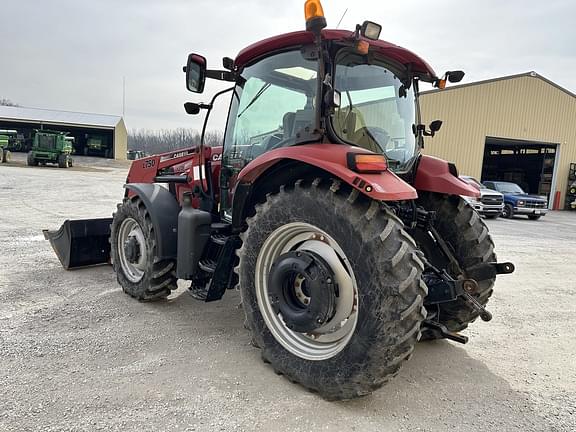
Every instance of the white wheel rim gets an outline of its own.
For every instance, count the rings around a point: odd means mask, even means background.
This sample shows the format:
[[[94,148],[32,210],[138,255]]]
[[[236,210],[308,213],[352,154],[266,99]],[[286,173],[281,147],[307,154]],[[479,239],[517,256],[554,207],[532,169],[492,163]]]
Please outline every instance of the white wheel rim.
[[[324,231],[310,224],[299,222],[282,225],[270,234],[262,246],[257,259],[255,271],[255,288],[259,309],[268,328],[275,338],[286,350],[303,359],[318,361],[332,358],[345,348],[354,333],[358,319],[358,292],[356,280],[349,261],[338,243]],[[284,322],[280,313],[276,314],[269,297],[268,276],[273,263],[283,254],[294,250],[306,250],[320,255],[329,266],[334,274],[339,290],[335,315],[321,327],[310,333],[299,333],[288,328]]]
[[[138,283],[143,277],[147,267],[147,251],[145,238],[142,230],[137,221],[132,218],[126,218],[121,224],[117,238],[117,248],[122,269],[126,277],[133,283]],[[134,237],[138,243],[140,248],[140,255],[137,262],[132,262],[127,258],[124,245],[131,237]]]

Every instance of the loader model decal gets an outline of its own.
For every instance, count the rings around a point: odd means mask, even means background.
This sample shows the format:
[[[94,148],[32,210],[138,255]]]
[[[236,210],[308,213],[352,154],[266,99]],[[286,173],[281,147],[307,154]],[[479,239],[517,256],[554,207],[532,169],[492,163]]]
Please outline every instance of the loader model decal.
[[[155,159],[148,159],[143,162],[143,168],[146,169],[152,168],[154,167],[156,163]]]

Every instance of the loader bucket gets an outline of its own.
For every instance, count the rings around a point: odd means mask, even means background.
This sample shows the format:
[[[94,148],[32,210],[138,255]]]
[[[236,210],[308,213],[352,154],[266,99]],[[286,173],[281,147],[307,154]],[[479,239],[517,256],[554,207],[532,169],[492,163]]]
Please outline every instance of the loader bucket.
[[[112,218],[103,218],[99,219],[66,220],[58,231],[43,230],[44,238],[49,240],[61,263],[66,270],[96,265],[109,263],[110,257],[110,247],[109,240]]]

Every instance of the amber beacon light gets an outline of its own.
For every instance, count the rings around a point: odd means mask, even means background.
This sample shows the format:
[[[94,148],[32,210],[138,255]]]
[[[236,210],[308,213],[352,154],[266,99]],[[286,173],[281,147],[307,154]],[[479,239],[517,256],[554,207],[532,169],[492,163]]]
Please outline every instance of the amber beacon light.
[[[318,34],[322,29],[326,27],[327,23],[325,18],[323,8],[319,0],[306,0],[304,7],[306,23],[306,30]]]

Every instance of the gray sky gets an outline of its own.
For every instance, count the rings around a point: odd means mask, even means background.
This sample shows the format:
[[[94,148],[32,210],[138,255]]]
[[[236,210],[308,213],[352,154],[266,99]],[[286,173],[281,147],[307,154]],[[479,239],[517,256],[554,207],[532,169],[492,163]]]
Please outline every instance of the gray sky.
[[[155,129],[181,127],[199,127],[201,118],[186,116],[181,105],[186,101],[207,101],[213,91],[223,88],[223,83],[209,81],[204,96],[185,91],[182,67],[189,52],[201,53],[207,57],[209,67],[219,68],[223,56],[235,57],[242,48],[265,37],[304,28],[303,0],[168,0],[164,1],[136,0],[1,0],[0,47],[0,95],[24,106],[112,114],[122,114],[122,77],[126,76],[126,127]],[[533,70],[576,93],[576,27],[574,23],[576,4],[573,0],[499,0],[468,1],[458,0],[415,1],[369,0],[324,0],[323,4],[329,27],[335,27],[344,10],[349,9],[339,28],[350,29],[367,18],[383,25],[381,38],[412,50],[428,61],[439,74],[448,69],[462,69],[466,71],[464,82],[474,81]],[[221,129],[229,100],[227,96],[219,105],[210,124],[211,129]]]

